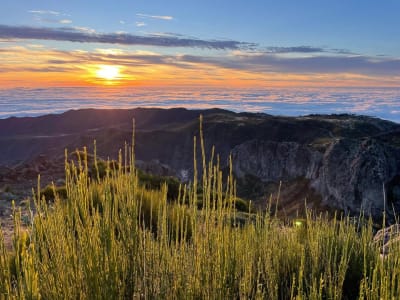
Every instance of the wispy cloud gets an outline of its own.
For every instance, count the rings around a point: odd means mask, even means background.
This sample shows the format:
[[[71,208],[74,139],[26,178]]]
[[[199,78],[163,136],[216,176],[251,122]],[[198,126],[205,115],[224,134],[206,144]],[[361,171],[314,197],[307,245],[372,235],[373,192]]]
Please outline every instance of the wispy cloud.
[[[265,48],[264,53],[285,54],[294,54],[298,53],[303,54],[308,54],[327,53],[343,55],[357,55],[357,54],[351,51],[346,49],[328,48],[322,47],[308,46],[302,45],[303,46],[298,46],[284,47],[274,46]]]
[[[147,14],[137,13],[136,16],[143,18],[147,18],[156,19],[165,20],[169,21],[175,19],[171,16],[167,15],[151,15]]]
[[[337,54],[350,55],[359,55],[359,53],[356,53],[347,49],[343,49],[333,48],[331,49],[329,49],[328,52],[337,53]]]
[[[88,34],[95,34],[96,32],[96,30],[92,28],[81,26],[74,26],[71,28],[62,28],[63,30],[67,29],[65,30],[70,30],[70,29],[81,32]]]
[[[56,16],[61,15],[61,13],[56,11],[48,10],[30,10],[28,11],[29,13],[45,15],[47,14],[48,15],[52,15]]]
[[[325,52],[325,49],[323,48],[307,46],[296,46],[294,47],[269,47],[267,48],[267,52],[276,53],[282,53],[280,54],[287,53],[316,53]]]
[[[147,25],[145,22],[136,22],[136,26],[139,27],[143,27]]]
[[[254,74],[270,74],[274,73],[287,74],[305,74],[307,75],[318,74],[322,75],[327,74],[353,74],[353,77],[358,74],[361,80],[367,76],[388,76],[394,78],[400,75],[400,59],[396,58],[380,58],[364,56],[323,56],[290,58],[272,54],[244,55],[246,54],[223,56],[181,55],[182,54],[170,55],[165,55],[156,53],[138,52],[126,52],[119,49],[101,49],[94,52],[71,51],[73,52],[64,51],[52,52],[52,58],[46,62],[50,64],[65,64],[76,63],[80,64],[91,63],[108,63],[130,67],[137,66],[171,66],[186,69],[199,69],[203,68],[226,69],[253,73]],[[13,47],[9,49],[10,54],[28,50]],[[2,49],[3,53],[7,50]]]
[[[396,74],[400,76],[400,59],[396,58],[380,58],[368,56],[358,55],[339,56],[335,55],[325,55],[306,57],[293,57],[287,58],[276,55],[266,54],[254,56],[241,55],[237,57],[226,59],[224,61],[218,60],[218,65],[229,67],[238,68],[250,69],[262,71],[276,72],[312,73],[346,73],[384,75]]]
[[[72,22],[72,20],[68,19],[56,19],[44,17],[36,17],[35,20],[41,23],[61,24],[71,24]]]
[[[54,64],[100,64],[109,63],[128,67],[141,66],[171,66],[183,69],[200,69],[204,68],[216,70],[221,69],[258,74],[297,74],[307,76],[316,75],[320,76],[330,74],[334,76],[341,74],[352,74],[352,78],[365,79],[365,77],[389,77],[394,80],[400,76],[400,59],[387,57],[330,55],[326,54],[307,57],[289,57],[278,54],[264,53],[255,54],[251,52],[239,51],[235,54],[214,56],[207,55],[171,54],[150,53],[142,51],[135,52],[112,48],[113,49],[98,49],[94,52],[80,51],[52,51],[49,60],[45,63]],[[8,52],[11,56],[20,53],[27,53],[28,49],[12,47],[10,48],[0,48],[0,52],[4,53]],[[33,57],[41,53],[29,52]],[[3,35],[0,26],[0,37]]]
[[[0,43],[12,43],[16,41],[15,39],[6,39],[0,38]],[[1,48],[0,50],[1,52]]]
[[[36,21],[43,23],[50,23],[67,24],[71,24],[73,21],[67,18],[60,19],[61,17],[70,16],[68,15],[57,11],[47,10],[30,10],[28,12],[33,14]]]
[[[13,38],[18,39],[29,39],[48,40],[65,41],[87,43],[105,43],[110,44],[133,45],[155,46],[166,47],[185,47],[198,48],[221,49],[219,50],[228,49],[233,50],[238,49],[255,47],[255,44],[230,40],[209,40],[168,36],[164,37],[156,36],[145,36],[129,34],[87,32],[70,28],[53,28],[37,27],[0,25],[0,38],[7,39]]]
[[[378,76],[400,76],[400,59],[396,58],[380,58],[365,56],[347,56],[325,55],[306,57],[283,57],[278,55],[267,53],[257,55],[241,53],[242,54],[232,56],[218,57],[186,55],[180,56],[180,60],[189,63],[207,64],[224,68],[247,71],[258,73],[267,73],[306,74],[336,74],[343,73],[358,74]]]
[[[71,24],[72,22],[72,20],[68,19],[63,19],[58,21],[60,22],[58,23],[63,24]]]

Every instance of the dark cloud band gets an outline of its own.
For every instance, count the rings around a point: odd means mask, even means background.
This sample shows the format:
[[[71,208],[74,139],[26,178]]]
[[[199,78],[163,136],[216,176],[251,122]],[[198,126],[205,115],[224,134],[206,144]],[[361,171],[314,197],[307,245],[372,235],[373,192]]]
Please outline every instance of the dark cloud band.
[[[325,48],[306,46],[297,46],[295,47],[269,47],[267,48],[267,52],[276,53],[283,53],[281,54],[288,53],[313,53],[326,52]]]
[[[49,40],[64,41],[86,43],[103,43],[110,44],[133,45],[171,47],[180,47],[203,48],[222,50],[228,50],[249,49],[257,45],[253,44],[230,40],[207,40],[170,36],[146,36],[134,35],[126,33],[97,33],[81,31],[73,28],[46,28],[23,26],[14,26],[0,25],[0,38],[7,39],[26,39]]]
[[[289,58],[269,53],[255,55],[248,55],[244,54],[233,57],[212,57],[185,55],[180,57],[179,60],[187,63],[196,63],[213,65],[219,67],[239,70],[265,73],[270,72],[310,74],[333,73],[349,73],[369,75],[388,76],[400,76],[400,59],[394,58],[385,58],[377,59],[376,57],[360,56],[321,56],[299,57],[293,57]]]

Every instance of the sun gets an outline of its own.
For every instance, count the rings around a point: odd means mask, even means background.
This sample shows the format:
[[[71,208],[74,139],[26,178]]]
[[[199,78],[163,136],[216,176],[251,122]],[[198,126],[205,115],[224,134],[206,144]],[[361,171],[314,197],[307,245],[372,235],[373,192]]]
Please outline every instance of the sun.
[[[96,76],[99,78],[109,81],[111,81],[119,79],[120,75],[120,69],[118,66],[108,65],[100,65],[98,69],[96,71]]]

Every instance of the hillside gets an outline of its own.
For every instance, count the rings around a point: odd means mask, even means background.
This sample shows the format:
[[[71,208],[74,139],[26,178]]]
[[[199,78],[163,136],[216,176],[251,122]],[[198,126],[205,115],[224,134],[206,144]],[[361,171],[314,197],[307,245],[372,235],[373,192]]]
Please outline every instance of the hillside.
[[[97,141],[98,156],[115,158],[125,142],[131,142],[132,118],[136,121],[136,156],[138,160],[154,165],[163,165],[172,173],[184,180],[193,177],[193,138],[199,131],[199,114],[204,116],[203,126],[207,154],[215,144],[216,152],[220,154],[222,167],[227,167],[229,153],[233,158],[233,169],[238,182],[238,195],[252,200],[262,208],[272,193],[275,199],[282,181],[279,206],[281,214],[293,214],[304,208],[305,200],[308,206],[318,210],[333,209],[356,215],[362,210],[378,219],[386,206],[389,217],[400,210],[400,124],[369,117],[349,115],[312,115],[301,117],[284,117],[253,113],[235,113],[219,109],[205,110],[188,110],[180,108],[166,110],[138,108],[129,110],[83,110],[71,111],[58,115],[50,115],[32,118],[12,118],[0,120],[0,187],[8,185],[25,191],[25,197],[36,183],[37,174],[42,174],[43,184],[63,178],[64,148],[70,151],[87,146],[90,153],[93,149],[93,140]],[[386,203],[384,203],[383,186],[385,190]]]

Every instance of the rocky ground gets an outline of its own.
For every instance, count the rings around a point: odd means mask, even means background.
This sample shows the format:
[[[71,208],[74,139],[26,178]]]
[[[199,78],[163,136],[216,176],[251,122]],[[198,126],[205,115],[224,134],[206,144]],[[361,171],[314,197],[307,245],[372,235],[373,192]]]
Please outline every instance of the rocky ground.
[[[59,184],[63,181],[64,175],[64,159],[60,158],[55,158],[49,159],[40,154],[36,159],[11,167],[3,167],[0,171],[0,220],[2,229],[5,237],[6,245],[11,248],[13,225],[13,212],[12,203],[17,211],[21,210],[23,225],[28,227],[31,211],[34,208],[33,199],[34,192],[37,193],[38,182],[40,173],[40,184],[42,188],[52,183]]]

